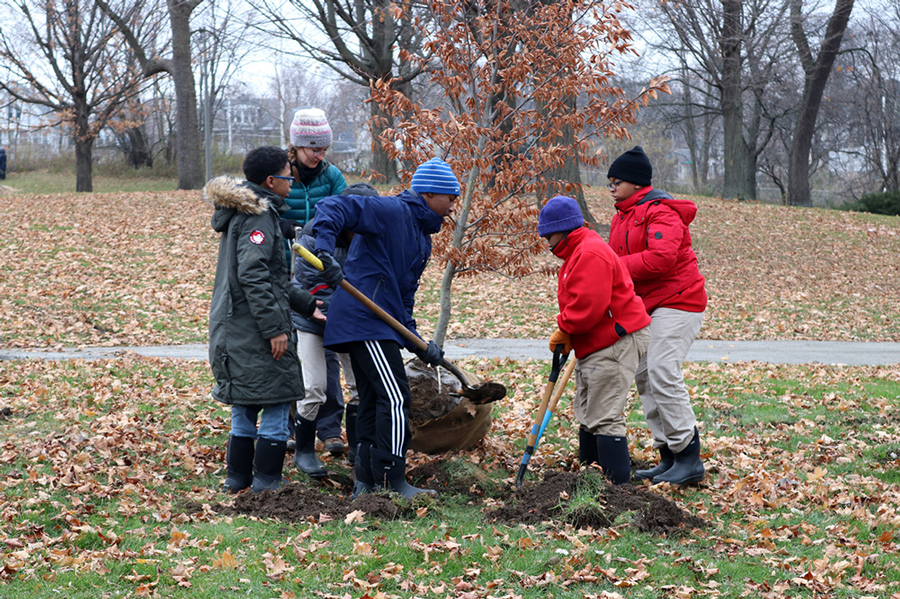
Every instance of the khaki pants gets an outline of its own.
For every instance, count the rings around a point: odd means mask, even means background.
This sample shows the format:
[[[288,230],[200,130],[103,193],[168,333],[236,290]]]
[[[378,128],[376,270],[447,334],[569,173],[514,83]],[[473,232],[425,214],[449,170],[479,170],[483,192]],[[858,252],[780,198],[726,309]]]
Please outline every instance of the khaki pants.
[[[297,331],[297,345],[300,358],[305,391],[305,398],[296,402],[296,414],[307,420],[316,420],[320,409],[326,402],[328,393],[334,393],[337,398],[343,394],[340,385],[339,375],[335,374],[338,388],[329,390],[328,369],[322,336],[304,331]],[[355,380],[348,355],[337,353],[338,358],[341,364],[351,397],[347,404],[352,406],[358,402]]]
[[[574,413],[579,423],[593,435],[620,436],[626,436],[626,422],[624,413],[628,392],[634,379],[636,370],[647,348],[650,337],[649,326],[620,339],[611,346],[597,351],[579,360],[575,368],[576,384],[576,394],[573,401]]]
[[[654,447],[658,448],[665,445],[673,452],[679,453],[689,444],[693,437],[696,420],[683,379],[682,364],[693,342],[701,327],[704,314],[666,308],[658,308],[651,313],[650,343],[635,375],[635,380],[645,416],[654,440]]]

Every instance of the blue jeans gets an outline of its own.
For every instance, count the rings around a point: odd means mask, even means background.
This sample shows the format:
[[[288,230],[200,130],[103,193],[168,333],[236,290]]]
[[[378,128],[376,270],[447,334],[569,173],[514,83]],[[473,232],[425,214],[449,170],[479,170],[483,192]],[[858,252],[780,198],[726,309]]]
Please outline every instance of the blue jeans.
[[[288,441],[288,424],[291,402],[277,404],[271,404],[263,406],[233,405],[231,413],[231,434],[238,437],[263,438],[279,441]],[[262,414],[259,419],[259,425],[257,429],[257,418],[261,410]]]

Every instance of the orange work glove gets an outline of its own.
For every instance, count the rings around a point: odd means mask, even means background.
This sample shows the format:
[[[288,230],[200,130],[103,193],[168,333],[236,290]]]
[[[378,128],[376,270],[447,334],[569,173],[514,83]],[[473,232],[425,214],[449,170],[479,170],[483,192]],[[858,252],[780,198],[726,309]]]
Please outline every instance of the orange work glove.
[[[555,351],[556,347],[561,344],[564,345],[563,353],[567,355],[572,351],[571,339],[569,334],[562,331],[561,329],[557,328],[555,332],[550,336],[549,345],[551,352]]]

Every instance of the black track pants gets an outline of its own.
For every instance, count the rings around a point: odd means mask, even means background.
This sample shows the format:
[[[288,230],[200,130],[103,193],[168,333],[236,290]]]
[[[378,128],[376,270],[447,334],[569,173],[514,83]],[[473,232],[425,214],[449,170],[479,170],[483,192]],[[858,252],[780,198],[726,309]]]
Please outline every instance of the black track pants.
[[[347,346],[358,388],[359,406],[357,417],[357,436],[360,443],[368,444],[399,457],[404,457],[410,441],[409,414],[411,399],[409,386],[399,346],[395,341],[358,341]]]

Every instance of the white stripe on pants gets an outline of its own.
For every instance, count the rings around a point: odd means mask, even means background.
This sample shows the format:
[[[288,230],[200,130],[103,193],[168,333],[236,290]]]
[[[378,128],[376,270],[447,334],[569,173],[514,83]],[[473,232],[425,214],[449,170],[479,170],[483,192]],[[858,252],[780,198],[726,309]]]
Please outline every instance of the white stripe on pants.
[[[404,457],[406,444],[406,416],[403,410],[404,400],[403,394],[392,371],[390,363],[384,354],[378,341],[367,340],[364,343],[375,368],[389,404],[390,422],[390,448],[377,447],[387,451],[396,456]]]
[[[682,364],[693,342],[701,327],[704,314],[666,308],[658,308],[651,313],[650,340],[647,351],[636,372],[635,381],[647,422],[654,439],[654,446],[658,448],[665,445],[675,453],[682,451],[690,442],[693,436],[696,419],[683,378]]]

